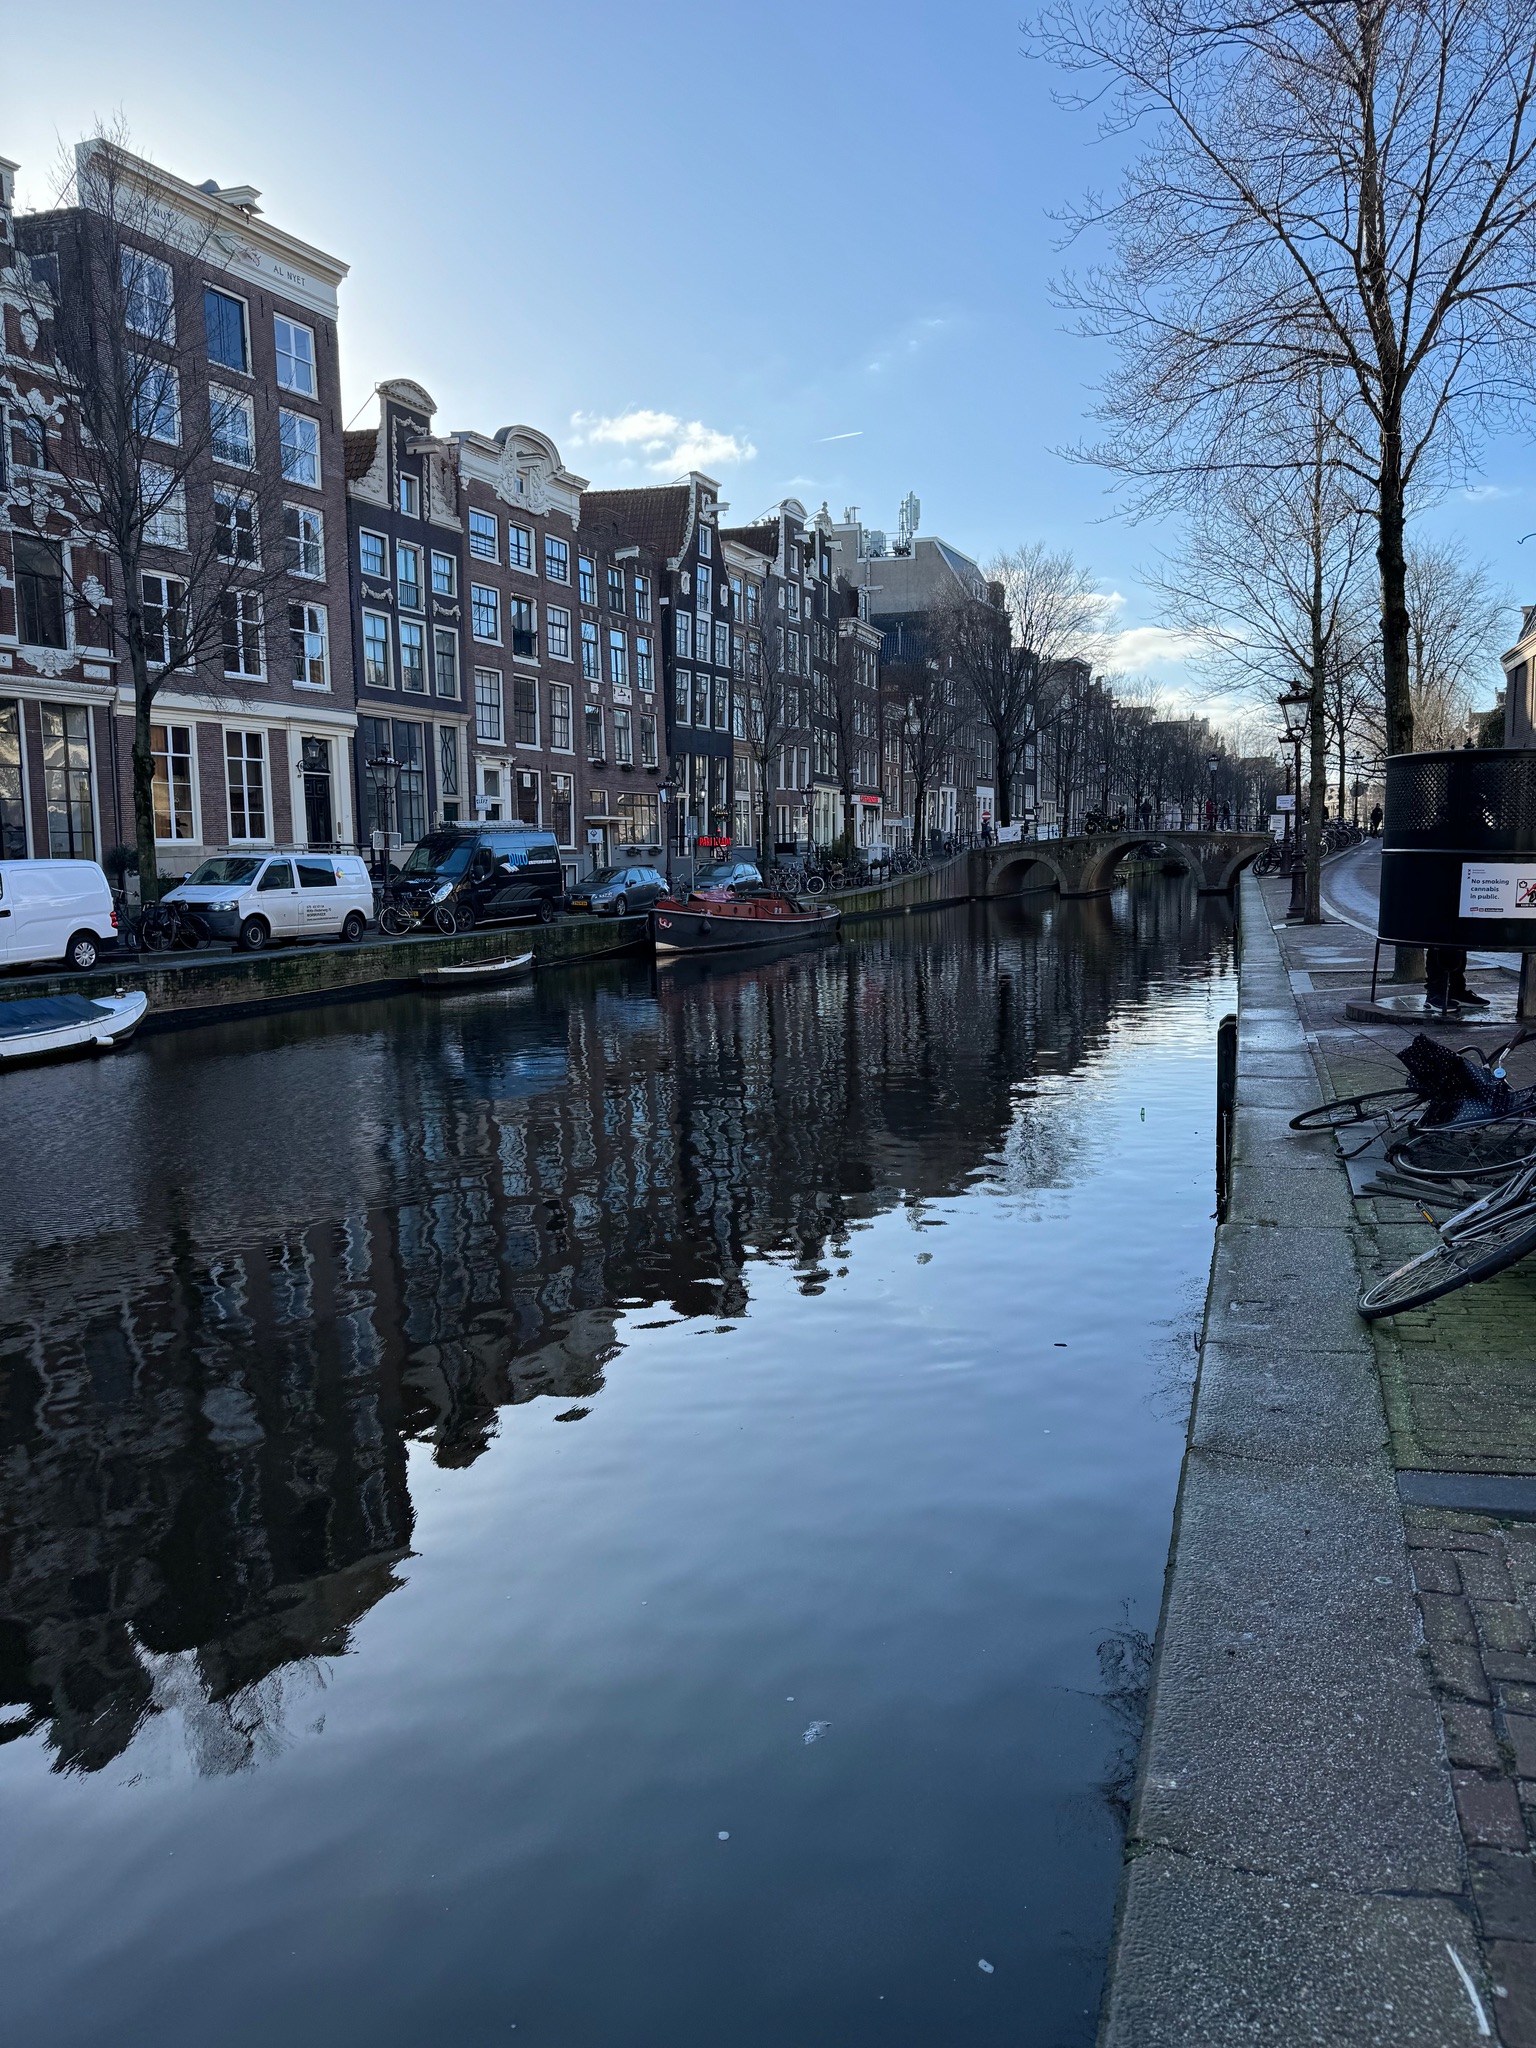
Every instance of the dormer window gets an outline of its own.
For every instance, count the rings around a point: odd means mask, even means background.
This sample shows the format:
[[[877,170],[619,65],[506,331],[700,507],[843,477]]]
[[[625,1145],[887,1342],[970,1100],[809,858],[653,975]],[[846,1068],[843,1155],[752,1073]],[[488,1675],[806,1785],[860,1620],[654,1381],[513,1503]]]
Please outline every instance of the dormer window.
[[[698,539],[699,552],[702,558],[709,559],[712,555],[712,529],[707,525],[701,524]]]
[[[399,512],[405,516],[415,518],[420,517],[420,481],[416,476],[401,472],[397,481]]]

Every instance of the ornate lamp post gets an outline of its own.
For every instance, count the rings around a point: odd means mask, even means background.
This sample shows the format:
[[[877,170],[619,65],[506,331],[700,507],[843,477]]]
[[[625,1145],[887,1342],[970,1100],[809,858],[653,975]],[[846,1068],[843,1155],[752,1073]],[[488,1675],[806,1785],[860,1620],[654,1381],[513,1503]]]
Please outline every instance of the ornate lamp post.
[[[666,850],[666,872],[669,894],[672,890],[673,870],[673,818],[676,814],[669,807],[680,800],[683,783],[683,765],[680,759],[672,764],[667,776],[658,789],[658,796],[661,807],[661,829]]]
[[[1363,777],[1365,765],[1363,758],[1357,753],[1352,756],[1349,764],[1352,777],[1351,794],[1353,801],[1353,826],[1359,829],[1359,804],[1366,787]]]
[[[1294,762],[1291,855],[1291,900],[1287,912],[1287,918],[1304,918],[1306,914],[1306,867],[1300,828],[1301,747],[1309,726],[1311,707],[1311,692],[1294,682],[1290,689],[1279,697],[1278,701],[1284,722],[1285,738],[1292,745]]]
[[[367,760],[366,765],[376,776],[382,793],[384,813],[383,836],[384,845],[380,847],[376,834],[374,848],[376,874],[387,874],[389,845],[395,831],[395,790],[400,765],[387,746],[382,754]]]

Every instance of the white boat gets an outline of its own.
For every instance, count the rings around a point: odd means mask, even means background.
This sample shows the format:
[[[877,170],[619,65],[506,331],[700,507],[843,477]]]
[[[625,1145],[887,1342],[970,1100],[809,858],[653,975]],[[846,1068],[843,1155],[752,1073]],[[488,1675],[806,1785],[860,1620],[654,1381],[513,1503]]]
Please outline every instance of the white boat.
[[[91,998],[74,994],[0,1002],[0,1064],[47,1057],[80,1048],[109,1049],[131,1037],[148,1008],[145,993],[121,991],[114,995]]]
[[[527,969],[533,964],[536,955],[530,950],[519,955],[492,961],[482,961],[448,965],[426,969],[416,978],[422,986],[442,991],[477,987],[491,984]]]

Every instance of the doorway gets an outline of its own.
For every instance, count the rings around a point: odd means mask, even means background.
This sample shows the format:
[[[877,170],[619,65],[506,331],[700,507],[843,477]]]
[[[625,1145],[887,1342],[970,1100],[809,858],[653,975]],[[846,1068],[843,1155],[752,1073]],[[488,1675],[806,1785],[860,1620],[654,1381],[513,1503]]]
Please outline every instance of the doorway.
[[[329,849],[334,841],[334,816],[330,742],[322,738],[303,737],[301,741],[302,774],[307,848],[317,851]]]

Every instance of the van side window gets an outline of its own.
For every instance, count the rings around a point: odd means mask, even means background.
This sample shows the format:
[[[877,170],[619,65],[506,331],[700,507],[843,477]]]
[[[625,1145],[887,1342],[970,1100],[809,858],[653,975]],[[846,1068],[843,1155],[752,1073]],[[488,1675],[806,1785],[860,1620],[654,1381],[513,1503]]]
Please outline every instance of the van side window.
[[[300,860],[297,864],[300,887],[308,889],[317,888],[335,888],[336,877],[331,867],[319,863]]]
[[[276,862],[269,865],[263,874],[258,885],[258,892],[262,891],[294,888],[293,867],[287,862]]]

